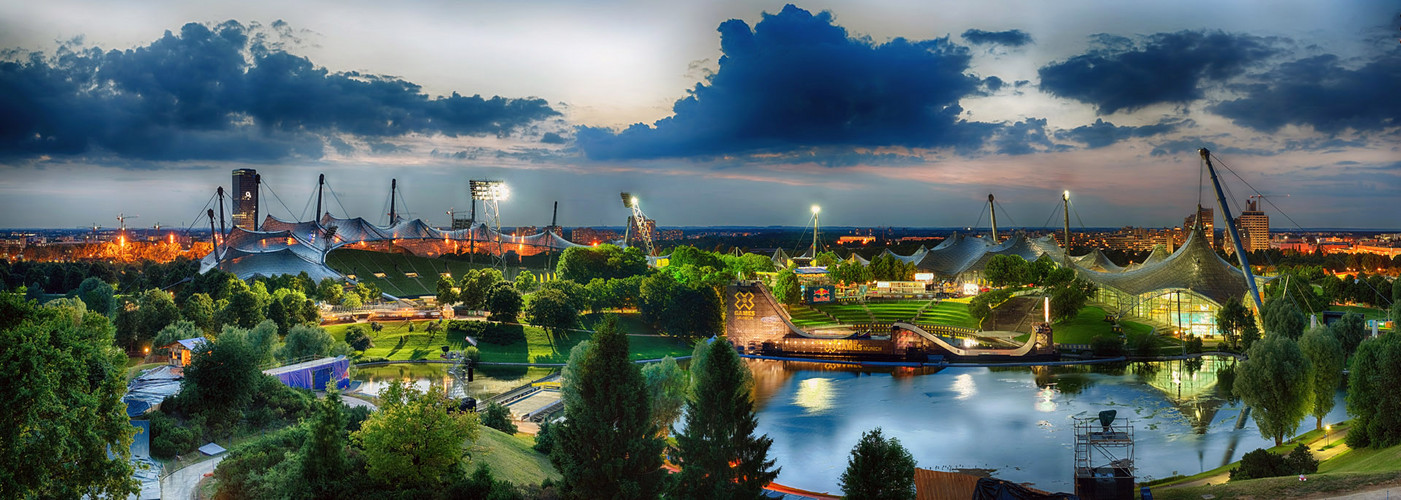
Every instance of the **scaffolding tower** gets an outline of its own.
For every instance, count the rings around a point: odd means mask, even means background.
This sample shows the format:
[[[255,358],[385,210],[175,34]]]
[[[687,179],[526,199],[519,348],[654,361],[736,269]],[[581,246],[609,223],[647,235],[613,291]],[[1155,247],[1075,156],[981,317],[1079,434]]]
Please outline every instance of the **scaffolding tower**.
[[[1101,416],[1075,420],[1075,494],[1084,500],[1132,499],[1135,479],[1134,464],[1134,429],[1128,418],[1115,421],[1114,415],[1104,411]]]

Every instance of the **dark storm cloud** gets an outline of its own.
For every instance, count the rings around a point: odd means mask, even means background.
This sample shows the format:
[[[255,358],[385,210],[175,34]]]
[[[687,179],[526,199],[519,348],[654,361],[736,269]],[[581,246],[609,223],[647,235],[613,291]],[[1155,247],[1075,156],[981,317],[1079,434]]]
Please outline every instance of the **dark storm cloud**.
[[[1275,53],[1271,39],[1218,32],[1184,31],[1150,35],[1136,42],[1122,37],[1104,36],[1094,37],[1092,47],[1087,53],[1039,68],[1040,89],[1051,94],[1095,105],[1100,114],[1110,114],[1120,110],[1132,111],[1150,105],[1162,103],[1187,103],[1201,98],[1204,83],[1225,81],[1243,74],[1254,64]]]
[[[1057,131],[1054,136],[1058,139],[1069,140],[1085,144],[1091,149],[1105,147],[1126,139],[1137,137],[1148,137],[1173,132],[1185,125],[1191,126],[1191,121],[1164,121],[1157,124],[1141,126],[1117,126],[1113,123],[1098,118],[1095,123],[1066,130]]]
[[[1001,45],[1013,47],[1018,47],[1031,44],[1033,40],[1029,34],[1017,29],[995,32],[978,29],[969,29],[962,34],[962,38],[969,43],[981,45]]]
[[[544,100],[468,97],[458,95],[430,98],[417,85],[396,78],[350,72],[336,74],[264,42],[250,28],[231,21],[211,27],[192,23],[146,46],[123,51],[73,50],[61,47],[52,57],[36,53],[0,61],[0,156],[84,155],[143,160],[225,159],[272,160],[288,157],[320,158],[330,133],[338,132],[381,139],[378,151],[386,151],[384,139],[411,133],[433,133],[455,136],[503,135],[556,113]],[[345,153],[347,143],[329,137],[331,146]]]
[[[559,134],[554,132],[548,132],[543,134],[540,140],[540,142],[547,144],[563,144],[567,141]]]
[[[993,143],[999,153],[1013,155],[1021,155],[1051,151],[1064,150],[1065,148],[1057,145],[1052,142],[1046,131],[1047,120],[1033,118],[1008,125],[999,130]]]
[[[1214,141],[1200,138],[1189,137],[1155,144],[1149,155],[1153,156],[1169,156],[1190,155],[1195,158],[1199,149],[1204,148],[1208,149],[1214,154],[1220,154],[1244,156],[1274,156],[1280,152],[1270,150],[1245,148],[1223,145]]]
[[[676,157],[713,158],[731,154],[782,153],[809,147],[876,147],[881,146],[979,148],[995,127],[960,120],[960,98],[980,93],[980,80],[965,73],[971,60],[968,49],[943,39],[916,41],[897,38],[884,43],[850,36],[845,29],[834,24],[830,11],[814,14],[788,4],[779,14],[767,14],[752,28],[741,20],[729,20],[720,25],[722,56],[718,69],[673,106],[673,115],[649,125],[639,123],[618,132],[602,128],[580,127],[575,138],[578,146],[591,159],[617,159]]]
[[[1260,131],[1273,132],[1287,125],[1307,126],[1324,133],[1334,134],[1350,130],[1369,132],[1381,130],[1401,125],[1401,98],[1397,98],[1397,89],[1401,89],[1401,51],[1393,46],[1391,50],[1355,69],[1348,69],[1336,55],[1323,55],[1298,60],[1282,65],[1262,76],[1263,83],[1243,87],[1245,97],[1221,103],[1210,108],[1214,112],[1232,119],[1234,123]]]

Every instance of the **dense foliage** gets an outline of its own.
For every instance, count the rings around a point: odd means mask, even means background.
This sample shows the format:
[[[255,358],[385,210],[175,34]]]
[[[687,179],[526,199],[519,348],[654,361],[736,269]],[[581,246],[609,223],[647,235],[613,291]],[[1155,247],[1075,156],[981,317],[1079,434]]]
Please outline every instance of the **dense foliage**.
[[[1310,412],[1316,419],[1316,429],[1323,429],[1322,420],[1335,406],[1335,394],[1343,379],[1342,371],[1344,366],[1345,354],[1340,343],[1329,328],[1321,325],[1311,329],[1300,338],[1299,347],[1312,364],[1313,378],[1311,384],[1313,391]]]
[[[641,250],[636,247],[621,248],[610,244],[605,244],[595,247],[572,247],[565,250],[560,256],[556,269],[558,277],[580,283],[586,283],[595,278],[625,278],[631,276],[645,274],[647,270],[647,261]]]
[[[1349,446],[1381,448],[1401,444],[1401,409],[1401,392],[1395,389],[1396,380],[1401,380],[1401,336],[1390,334],[1363,341],[1350,361],[1346,402],[1348,413],[1354,420],[1346,439]]]
[[[122,400],[124,355],[113,346],[114,334],[108,319],[101,314],[71,307],[40,307],[14,293],[0,293],[0,366],[7,373],[0,385],[5,410],[0,413],[0,498],[76,498],[88,495],[123,497],[136,491],[128,458],[134,429],[128,422]]]
[[[438,388],[434,387],[424,394],[411,386],[406,387],[396,380],[380,393],[380,409],[364,422],[354,438],[363,448],[366,471],[371,478],[384,483],[400,487],[415,488],[446,484],[464,456],[464,443],[477,437],[479,423],[476,413],[447,411],[457,405]]]
[[[1313,457],[1307,446],[1301,443],[1285,456],[1278,455],[1263,449],[1256,449],[1243,455],[1238,467],[1229,471],[1229,480],[1241,480],[1307,474],[1311,474],[1317,472],[1319,461]]]
[[[840,482],[844,495],[849,498],[881,500],[906,500],[915,498],[914,476],[916,463],[910,452],[901,445],[898,439],[885,437],[879,427],[863,434],[860,440],[851,451],[847,467],[840,477]]]
[[[1284,335],[1269,335],[1254,344],[1247,352],[1248,359],[1244,360],[1236,369],[1237,376],[1233,388],[1234,393],[1254,410],[1253,416],[1263,437],[1274,439],[1277,446],[1282,444],[1283,438],[1294,433],[1302,419],[1309,413],[1313,400],[1313,366],[1295,341]]]

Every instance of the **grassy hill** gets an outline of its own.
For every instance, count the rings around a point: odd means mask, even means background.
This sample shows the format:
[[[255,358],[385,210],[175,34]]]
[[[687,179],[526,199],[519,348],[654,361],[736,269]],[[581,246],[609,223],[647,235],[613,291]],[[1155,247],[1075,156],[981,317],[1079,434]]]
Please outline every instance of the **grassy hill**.
[[[489,267],[485,264],[449,259],[420,257],[409,254],[398,254],[344,248],[333,251],[327,255],[327,265],[338,272],[347,275],[355,275],[358,280],[377,285],[383,292],[400,297],[415,297],[435,294],[437,281],[440,273],[449,272],[455,277],[464,275],[469,269]],[[377,277],[374,273],[383,273],[385,277]]]
[[[452,331],[431,333],[426,331],[431,320],[415,321],[403,321],[383,324],[383,330],[377,334],[369,329],[368,324],[360,324],[371,336],[375,345],[360,355],[361,359],[383,358],[391,360],[438,359],[441,355],[444,344],[451,349],[460,349],[468,345],[462,333]],[[507,344],[480,343],[478,347],[483,362],[542,363],[561,363],[566,362],[571,348],[592,335],[588,332],[574,331],[551,335],[543,329],[526,325],[501,325],[509,331],[507,336],[518,340]],[[668,356],[685,356],[692,352],[692,344],[680,338],[648,335],[631,335],[629,339],[631,359],[652,359]],[[327,325],[326,330],[334,339],[343,340],[351,324]],[[633,320],[621,323],[625,325],[641,322]],[[630,333],[629,327],[625,326],[624,331]],[[411,324],[414,331],[408,331]]]
[[[534,450],[534,437],[522,434],[508,435],[500,431],[481,425],[477,441],[467,445],[468,452],[473,463],[483,463],[489,466],[495,478],[508,481],[518,485],[538,485],[548,478],[558,482],[562,477],[549,461],[548,457]]]

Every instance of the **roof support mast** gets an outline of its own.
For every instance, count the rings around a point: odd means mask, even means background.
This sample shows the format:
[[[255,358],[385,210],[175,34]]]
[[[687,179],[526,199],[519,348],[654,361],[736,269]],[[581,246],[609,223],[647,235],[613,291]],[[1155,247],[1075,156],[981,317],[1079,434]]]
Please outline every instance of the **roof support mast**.
[[[389,223],[392,227],[397,221],[397,215],[395,206],[396,202],[397,179],[391,179],[391,194],[389,218]]]
[[[324,185],[324,174],[319,174],[317,193],[316,211],[314,214],[313,221],[320,222],[322,214],[321,210],[322,206],[322,188]]]
[[[997,225],[995,211],[994,196],[990,193],[988,196],[989,210],[991,217],[991,229],[992,243],[996,244],[999,242],[997,229]]]
[[[1069,209],[1068,205],[1069,195],[1068,190],[1063,192],[1064,216],[1064,256],[1067,267],[1069,266],[1071,261],[1071,255],[1070,250],[1071,246],[1069,218]]]
[[[1235,220],[1232,216],[1216,172],[1210,158],[1210,150],[1202,148],[1199,153],[1209,172],[1226,225],[1228,231],[1230,235],[1250,292],[1251,297],[1259,312],[1263,310],[1263,304],[1249,263],[1242,244]]]

